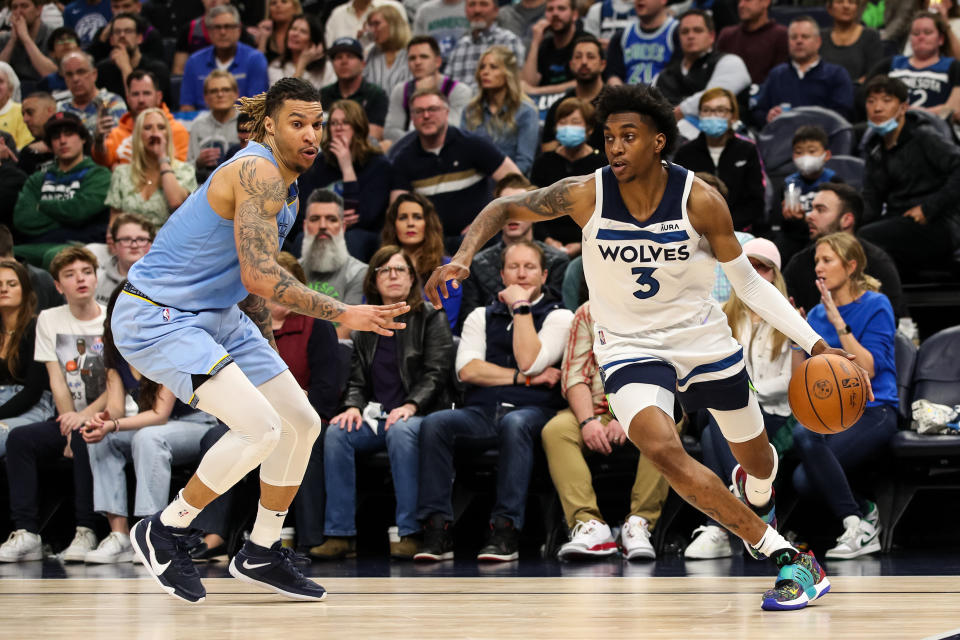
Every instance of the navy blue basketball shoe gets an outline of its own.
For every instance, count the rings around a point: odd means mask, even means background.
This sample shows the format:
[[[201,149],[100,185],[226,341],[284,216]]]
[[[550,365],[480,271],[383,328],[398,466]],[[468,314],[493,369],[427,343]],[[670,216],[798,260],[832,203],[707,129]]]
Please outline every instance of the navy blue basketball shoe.
[[[137,522],[130,531],[130,539],[134,552],[140,561],[165,592],[190,603],[201,603],[205,598],[206,592],[188,550],[195,543],[196,534],[194,529],[169,527],[162,525],[159,512]]]
[[[305,577],[295,565],[297,559],[293,550],[281,546],[279,540],[269,548],[258,545],[248,540],[230,563],[229,571],[232,576],[242,581],[280,594],[292,599],[307,601],[322,601],[326,595],[325,589],[315,582]]]

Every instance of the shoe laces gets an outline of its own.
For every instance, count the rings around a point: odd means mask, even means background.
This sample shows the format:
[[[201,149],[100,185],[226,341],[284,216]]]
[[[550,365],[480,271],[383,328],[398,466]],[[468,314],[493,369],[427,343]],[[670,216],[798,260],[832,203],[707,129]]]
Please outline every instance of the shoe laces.
[[[632,538],[641,537],[649,537],[648,529],[647,528],[642,520],[632,521],[629,518],[624,524],[623,529],[628,537]]]
[[[580,535],[587,535],[594,529],[593,525],[587,522],[581,521],[577,521],[575,525],[570,534],[570,538],[573,539]]]
[[[72,547],[75,545],[83,545],[87,541],[89,534],[85,531],[83,531],[78,528],[73,539],[68,547]]]
[[[10,533],[7,540],[4,544],[4,546],[11,545],[18,547],[26,546],[27,531],[24,529],[18,529]]]
[[[108,536],[103,539],[98,546],[96,550],[107,550],[107,549],[119,551],[123,549],[123,545],[119,532],[111,532]]]
[[[847,527],[843,533],[836,541],[840,544],[848,543],[853,544],[858,536],[861,528],[861,521],[858,520],[855,524],[851,524],[851,526]]]
[[[285,570],[293,576],[296,582],[300,583],[305,579],[302,573],[296,565],[301,554],[297,554],[296,551],[287,547],[280,546],[277,552],[279,553],[281,562]]]
[[[199,574],[194,564],[189,550],[202,541],[202,535],[199,530],[193,529],[189,533],[181,535],[174,535],[173,540],[176,552],[172,559],[174,565],[182,575],[190,577],[196,576],[199,579]]]

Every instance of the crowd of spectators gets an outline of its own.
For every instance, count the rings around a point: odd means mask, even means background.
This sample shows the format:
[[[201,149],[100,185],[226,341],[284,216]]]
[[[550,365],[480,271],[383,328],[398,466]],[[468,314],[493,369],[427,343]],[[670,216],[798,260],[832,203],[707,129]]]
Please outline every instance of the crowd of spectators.
[[[40,467],[72,456],[76,538],[61,554],[65,561],[114,562],[130,558],[128,519],[154,512],[169,495],[171,466],[192,464],[224,431],[212,418],[186,407],[123,362],[103,324],[118,287],[169,217],[250,136],[234,105],[286,76],[300,77],[321,90],[325,115],[320,155],[299,181],[299,218],[284,247],[284,266],[310,287],[350,304],[408,301],[407,329],[392,337],[360,335],[271,306],[276,345],[329,428],[319,441],[290,522],[297,525],[299,545],[319,559],[356,553],[356,455],[386,449],[398,498],[392,556],[436,561],[453,555],[455,447],[499,448],[495,502],[480,560],[516,559],[534,456],[541,442],[572,538],[559,549],[561,558],[608,556],[620,546],[629,559],[654,557],[649,540],[668,490],[663,479],[642,456],[618,541],[591,488],[588,462],[626,445],[624,431],[607,405],[592,349],[593,324],[582,270],[580,229],[569,219],[510,223],[474,260],[471,277],[436,311],[424,303],[423,282],[449,259],[478,212],[493,198],[518,194],[605,166],[604,136],[593,105],[606,84],[655,85],[673,107],[683,140],[673,158],[722,192],[750,262],[800,308],[827,340],[868,362],[876,396],[862,421],[839,437],[822,438],[792,425],[785,386],[798,359],[785,337],[760,321],[719,278],[716,290],[735,336],[743,344],[770,438],[782,455],[792,443],[801,461],[791,480],[803,497],[826,500],[843,533],[828,558],[852,557],[877,550],[877,506],[852,490],[847,479],[895,430],[892,341],[897,320],[908,316],[900,283],[954,270],[960,237],[960,10],[953,0],[870,3],[860,0],[833,0],[779,24],[770,0],[517,0],[349,0],[344,3],[273,0],[236,6],[223,0],[194,3],[130,0],[7,0],[0,14],[0,401],[0,459],[6,460],[14,534],[0,549],[0,561],[35,560],[40,552]],[[729,477],[733,456],[709,414],[688,420],[703,427],[704,461],[723,478]],[[724,531],[710,520],[695,532],[688,559],[732,554]],[[207,558],[226,543],[228,508],[221,504],[204,519],[209,536],[194,555]],[[783,157],[775,166],[762,143],[764,130],[776,130]],[[123,468],[130,461],[138,481],[130,514]],[[834,137],[839,129],[848,143],[838,151]]]

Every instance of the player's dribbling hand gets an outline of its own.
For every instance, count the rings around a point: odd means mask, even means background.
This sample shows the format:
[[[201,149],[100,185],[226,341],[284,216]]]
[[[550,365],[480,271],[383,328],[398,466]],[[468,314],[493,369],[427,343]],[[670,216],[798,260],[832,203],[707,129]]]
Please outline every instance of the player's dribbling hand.
[[[452,287],[459,290],[461,281],[468,277],[470,273],[468,266],[454,262],[437,267],[430,276],[424,288],[425,294],[435,309],[442,309],[441,295],[444,298],[450,298],[450,292],[447,286],[447,282],[452,280]]]
[[[395,321],[395,317],[407,312],[411,309],[406,302],[399,302],[389,305],[359,305],[347,306],[344,311],[337,319],[339,323],[351,329],[363,331],[371,331],[384,336],[393,336],[393,330],[405,329],[406,323]]]
[[[584,444],[591,450],[604,455],[609,455],[612,451],[610,444],[605,432],[605,428],[602,424],[598,417],[583,426],[581,433]]]
[[[821,339],[814,346],[811,350],[811,356],[826,354],[838,355],[849,360],[853,366],[857,367],[861,371],[863,379],[866,381],[866,396],[869,401],[873,401],[875,398],[872,389],[872,384],[868,372],[855,361],[856,356],[842,349],[829,347],[825,341]]]
[[[352,407],[331,419],[331,425],[338,425],[342,431],[345,427],[348,432],[354,430],[359,430],[362,424],[362,416],[360,410],[354,407]]]

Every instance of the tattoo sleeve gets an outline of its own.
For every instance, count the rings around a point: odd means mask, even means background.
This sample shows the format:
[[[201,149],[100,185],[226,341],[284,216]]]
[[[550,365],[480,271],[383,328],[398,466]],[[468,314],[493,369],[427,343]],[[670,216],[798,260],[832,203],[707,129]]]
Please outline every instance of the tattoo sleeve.
[[[571,182],[579,182],[579,178],[567,178],[547,187],[511,196],[498,198],[486,206],[477,216],[473,222],[460,248],[461,253],[465,252],[470,257],[502,228],[510,217],[550,219],[570,214],[573,208],[569,190]]]
[[[253,321],[271,345],[277,351],[277,347],[272,328],[272,323],[269,310],[266,305],[266,301],[260,296],[255,294],[251,294],[237,305]]]
[[[276,214],[284,205],[287,195],[287,188],[279,174],[274,171],[267,174],[259,159],[252,158],[242,162],[238,171],[239,187],[234,223],[236,243],[243,281],[248,290],[302,314],[321,319],[334,320],[345,311],[346,306],[341,302],[308,288],[297,280],[277,262],[279,232],[276,221]],[[269,330],[269,315],[266,320]]]

